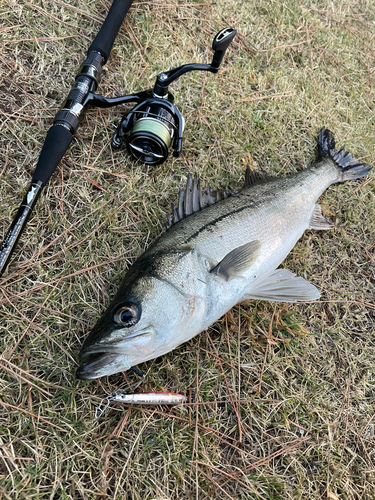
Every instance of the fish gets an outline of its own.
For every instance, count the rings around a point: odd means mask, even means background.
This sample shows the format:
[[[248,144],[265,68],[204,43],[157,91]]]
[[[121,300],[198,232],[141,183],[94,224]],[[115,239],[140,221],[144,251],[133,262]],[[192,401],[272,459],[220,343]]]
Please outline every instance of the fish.
[[[367,176],[372,167],[356,159],[343,148],[335,150],[335,140],[331,131],[323,127],[318,135],[318,157],[311,167],[285,177],[273,177],[247,167],[244,187],[232,194],[210,188],[202,189],[197,175],[188,175],[186,188],[180,191],[178,204],[172,207],[172,215],[168,217],[167,230],[141,254],[127,272],[117,293],[106,311],[85,340],[79,355],[82,362],[76,373],[78,379],[90,380],[128,370],[137,365],[167,353],[205,330],[238,303],[251,299],[286,302],[314,301],[320,298],[319,290],[306,280],[285,269],[279,267],[306,229],[327,230],[333,226],[324,218],[317,200],[331,184]]]

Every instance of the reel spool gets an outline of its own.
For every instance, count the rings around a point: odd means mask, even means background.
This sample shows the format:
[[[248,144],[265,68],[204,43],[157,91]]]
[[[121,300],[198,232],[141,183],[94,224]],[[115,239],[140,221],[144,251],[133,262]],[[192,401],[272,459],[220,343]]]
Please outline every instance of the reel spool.
[[[156,165],[165,161],[168,156],[168,151],[172,143],[172,139],[175,131],[175,125],[171,121],[172,116],[170,114],[167,124],[162,113],[158,114],[154,113],[150,115],[150,107],[148,107],[143,117],[136,120],[131,133],[126,140],[127,149],[137,160],[150,165]],[[163,110],[160,106],[158,110]],[[155,119],[152,115],[156,115]]]
[[[134,101],[138,103],[131,111],[124,115],[112,139],[112,147],[116,149],[122,146],[126,135],[126,144],[128,151],[136,160],[149,165],[157,165],[166,161],[171,147],[173,148],[173,156],[179,157],[182,146],[182,136],[184,128],[184,119],[174,104],[174,96],[168,92],[169,85],[184,73],[197,70],[206,71],[217,73],[225,52],[236,35],[236,30],[232,28],[224,28],[214,38],[212,46],[214,53],[211,64],[186,64],[165,72],[160,73],[157,77],[153,90],[142,92],[132,95],[114,99],[101,98],[107,102],[111,101],[116,104]]]
[[[117,129],[112,141],[112,147],[118,148],[122,145],[124,136],[128,132],[130,132],[126,139],[126,145],[129,152],[136,160],[149,165],[157,165],[164,162],[167,159],[170,147],[173,145],[176,152],[179,148],[179,140],[182,135],[185,121],[171,101],[152,98],[146,100],[134,108],[131,113],[125,116]]]

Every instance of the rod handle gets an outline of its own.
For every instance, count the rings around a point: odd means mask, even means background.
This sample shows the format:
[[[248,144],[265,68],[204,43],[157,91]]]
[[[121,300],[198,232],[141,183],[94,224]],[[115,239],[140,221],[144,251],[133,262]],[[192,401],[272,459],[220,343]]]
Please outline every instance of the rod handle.
[[[104,58],[104,65],[107,61],[116,37],[121,25],[133,1],[134,0],[114,0],[106,18],[101,28],[89,48],[87,54],[88,54],[92,51],[100,52]]]

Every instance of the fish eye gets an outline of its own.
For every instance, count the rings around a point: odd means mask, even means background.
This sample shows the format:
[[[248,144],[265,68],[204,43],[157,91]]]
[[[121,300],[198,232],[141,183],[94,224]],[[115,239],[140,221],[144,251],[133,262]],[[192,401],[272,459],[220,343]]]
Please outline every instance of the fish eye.
[[[129,327],[135,324],[139,321],[140,312],[138,307],[134,304],[130,304],[123,305],[115,312],[114,316],[114,320],[117,324],[122,326]]]

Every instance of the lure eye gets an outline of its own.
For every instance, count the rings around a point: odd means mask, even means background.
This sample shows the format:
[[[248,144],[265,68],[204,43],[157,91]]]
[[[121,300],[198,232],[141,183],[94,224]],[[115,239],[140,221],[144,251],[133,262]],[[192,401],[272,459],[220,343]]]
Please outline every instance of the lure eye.
[[[139,308],[134,304],[128,304],[122,306],[116,311],[114,315],[114,319],[117,324],[122,326],[129,327],[135,324],[139,321]]]

